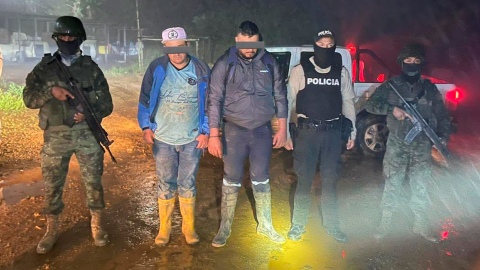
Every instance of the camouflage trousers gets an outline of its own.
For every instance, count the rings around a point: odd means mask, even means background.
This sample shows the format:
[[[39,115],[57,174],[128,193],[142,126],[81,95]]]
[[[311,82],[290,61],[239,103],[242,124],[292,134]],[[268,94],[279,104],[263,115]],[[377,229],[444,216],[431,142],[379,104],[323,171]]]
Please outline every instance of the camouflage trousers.
[[[62,200],[63,190],[67,175],[71,156],[75,153],[86,189],[87,197],[87,206],[93,210],[99,210],[105,207],[103,196],[103,189],[101,181],[101,177],[103,173],[103,166],[104,152],[89,129],[82,129],[78,130],[58,131],[45,130],[44,134],[44,144],[41,151],[42,169],[42,173],[45,184],[45,213],[57,215],[63,211],[64,207]]]
[[[427,229],[428,223],[427,209],[430,203],[427,187],[431,179],[431,141],[420,138],[409,145],[400,139],[390,136],[387,142],[387,148],[383,163],[383,170],[385,178],[385,187],[381,204],[382,208],[382,218],[391,217],[394,212],[398,209],[404,195],[403,184],[407,177],[410,182],[411,194],[410,207],[415,216],[414,228],[421,230]]]

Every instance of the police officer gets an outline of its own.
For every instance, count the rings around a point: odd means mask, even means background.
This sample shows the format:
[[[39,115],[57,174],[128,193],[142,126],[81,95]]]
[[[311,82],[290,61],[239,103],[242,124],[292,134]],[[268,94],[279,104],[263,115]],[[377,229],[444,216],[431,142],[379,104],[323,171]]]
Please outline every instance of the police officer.
[[[387,115],[387,126],[390,131],[388,139],[386,152],[383,163],[383,171],[385,178],[385,186],[381,204],[382,210],[382,216],[380,224],[374,236],[378,240],[386,236],[389,231],[393,212],[397,210],[402,192],[402,185],[407,175],[410,181],[411,195],[410,206],[415,216],[413,232],[432,242],[438,242],[438,237],[434,236],[429,228],[429,221],[427,217],[427,210],[429,199],[428,192],[428,184],[431,179],[431,151],[432,145],[429,139],[423,132],[418,135],[410,145],[403,140],[413,126],[409,120],[410,116],[405,110],[402,102],[388,84],[384,83],[376,90],[367,103],[366,109],[371,113],[383,115]],[[415,106],[421,115],[437,133],[444,143],[448,142],[449,134],[449,116],[440,93],[435,85],[430,80],[421,78],[421,72],[426,62],[425,49],[419,44],[409,44],[402,49],[397,60],[402,69],[401,75],[387,81],[395,87],[405,100]]]
[[[293,68],[289,81],[289,101],[290,107],[296,107],[296,111],[298,125],[295,140],[296,144],[294,150],[291,138],[287,142],[286,149],[293,149],[294,167],[298,180],[294,200],[294,205],[292,225],[287,237],[297,242],[305,232],[310,206],[310,192],[318,158],[320,157],[321,165],[320,170],[322,182],[321,207],[322,207],[323,224],[328,234],[333,236],[336,240],[343,243],[347,241],[347,236],[340,230],[339,225],[336,186],[338,178],[339,163],[342,146],[341,129],[344,120],[343,115],[355,124],[354,94],[350,76],[346,68],[335,61],[336,38],[332,30],[322,30],[314,37],[314,56],[302,60],[300,64]],[[355,128],[353,128],[347,141],[347,149],[353,148],[356,134]]]
[[[86,33],[82,23],[78,18],[67,16],[57,18],[54,28],[53,38],[58,46],[58,51],[52,56],[47,54],[27,77],[23,96],[25,105],[32,109],[40,109],[39,116],[39,126],[44,132],[44,144],[41,151],[42,173],[45,184],[45,207],[44,211],[47,216],[47,229],[46,233],[37,246],[37,253],[45,254],[51,250],[59,235],[58,224],[58,218],[64,207],[62,200],[62,195],[71,156],[75,153],[80,167],[87,194],[87,205],[90,210],[92,235],[96,246],[103,246],[107,244],[108,236],[101,224],[101,210],[105,207],[101,179],[103,172],[103,166],[104,152],[87,125],[84,114],[76,113],[66,100],[76,98],[71,92],[59,65],[64,65],[79,83],[99,120],[111,114],[113,106],[108,84],[102,72],[89,56],[83,56],[80,46],[86,38]],[[74,122],[75,124],[71,127],[65,123]]]

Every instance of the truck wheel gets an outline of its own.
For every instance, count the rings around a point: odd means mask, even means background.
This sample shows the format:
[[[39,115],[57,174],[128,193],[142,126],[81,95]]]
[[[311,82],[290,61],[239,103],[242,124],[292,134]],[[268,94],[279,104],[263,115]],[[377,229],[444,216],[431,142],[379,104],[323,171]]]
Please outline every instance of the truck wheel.
[[[358,135],[357,138],[358,148],[360,152],[366,156],[373,157],[382,158],[386,150],[386,144],[389,132],[386,123],[386,117],[384,116],[374,115],[370,114],[360,120],[357,124],[357,131]]]

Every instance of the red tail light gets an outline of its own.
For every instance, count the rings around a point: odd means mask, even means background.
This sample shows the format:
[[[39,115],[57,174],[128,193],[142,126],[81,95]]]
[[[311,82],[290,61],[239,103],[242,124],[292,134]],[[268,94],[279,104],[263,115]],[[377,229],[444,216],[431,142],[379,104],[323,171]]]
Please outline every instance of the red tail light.
[[[361,82],[365,82],[365,78],[364,73],[365,65],[364,61],[360,61],[359,66],[359,81]],[[353,74],[352,79],[355,83],[356,73],[357,73],[356,66],[356,60],[354,60],[352,64],[352,74]]]
[[[380,76],[377,77],[377,81],[380,82],[384,82],[385,80],[385,74],[382,73],[378,75]]]
[[[463,98],[463,92],[458,88],[455,89],[450,91],[449,90],[446,94],[446,99],[452,102],[457,103]]]
[[[349,50],[351,54],[355,54],[357,50],[357,48],[355,46],[351,45],[349,47],[348,45],[348,50]]]

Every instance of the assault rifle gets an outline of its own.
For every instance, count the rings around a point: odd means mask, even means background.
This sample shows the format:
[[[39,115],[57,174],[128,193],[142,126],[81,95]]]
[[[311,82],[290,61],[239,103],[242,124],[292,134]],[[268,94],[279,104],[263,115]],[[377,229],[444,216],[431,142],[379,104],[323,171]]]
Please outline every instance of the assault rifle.
[[[108,147],[115,141],[111,141],[108,139],[108,135],[101,125],[86,96],[84,92],[78,85],[78,81],[73,78],[70,73],[67,69],[66,66],[61,63],[57,55],[54,55],[55,60],[62,71],[63,75],[64,75],[72,93],[75,98],[74,99],[68,98],[69,103],[77,112],[81,113],[85,116],[85,120],[90,129],[103,151],[107,150],[113,162],[116,164],[117,162],[111,151]],[[76,123],[73,121],[68,125],[72,126]]]
[[[423,117],[418,112],[415,107],[410,104],[402,97],[394,86],[388,81],[388,84],[393,90],[403,103],[405,107],[406,111],[411,117],[408,117],[414,126],[408,133],[405,138],[404,141],[410,144],[415,138],[419,133],[423,131],[432,142],[434,145],[445,158],[450,158],[450,152],[442,142],[441,140],[434,131],[427,123]]]

